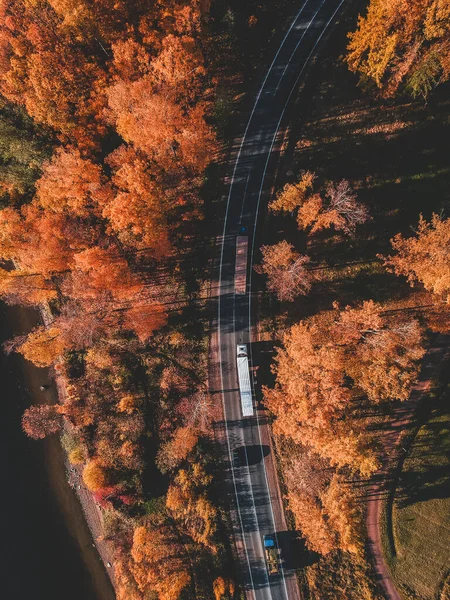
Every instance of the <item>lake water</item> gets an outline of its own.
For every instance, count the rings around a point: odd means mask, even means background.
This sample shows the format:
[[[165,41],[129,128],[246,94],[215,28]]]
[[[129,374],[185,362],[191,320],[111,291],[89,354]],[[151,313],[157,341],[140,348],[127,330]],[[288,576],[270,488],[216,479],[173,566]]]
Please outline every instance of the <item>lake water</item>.
[[[57,440],[35,441],[26,438],[21,429],[21,417],[33,395],[39,394],[39,381],[48,378],[45,370],[25,368],[26,362],[16,355],[6,356],[0,352],[1,405],[0,427],[0,597],[6,600],[110,600],[114,595],[103,567],[93,550],[80,508],[65,481],[61,454]],[[0,304],[0,342],[29,328],[37,316],[32,312]]]

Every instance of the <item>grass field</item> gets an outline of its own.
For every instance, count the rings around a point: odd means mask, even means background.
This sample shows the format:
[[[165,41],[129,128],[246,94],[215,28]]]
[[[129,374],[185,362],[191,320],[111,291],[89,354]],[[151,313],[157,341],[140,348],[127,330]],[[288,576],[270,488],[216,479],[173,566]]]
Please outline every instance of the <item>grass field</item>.
[[[404,462],[392,509],[393,536],[395,547],[395,555],[391,552],[387,552],[392,573],[398,587],[408,600],[443,600],[442,588],[450,567],[450,386],[440,397],[436,407],[431,413],[430,418],[419,430],[411,446],[409,454]]]

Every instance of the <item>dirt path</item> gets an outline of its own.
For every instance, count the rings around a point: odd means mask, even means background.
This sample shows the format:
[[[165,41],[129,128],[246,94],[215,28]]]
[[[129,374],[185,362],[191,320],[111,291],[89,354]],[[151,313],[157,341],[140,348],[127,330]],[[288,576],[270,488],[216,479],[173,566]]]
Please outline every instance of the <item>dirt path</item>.
[[[404,600],[396,588],[388,567],[384,559],[381,535],[381,516],[384,503],[393,492],[396,481],[396,474],[401,466],[405,453],[402,442],[405,437],[415,426],[415,414],[421,400],[431,387],[433,379],[448,352],[449,340],[443,337],[439,337],[425,355],[422,369],[418,383],[413,388],[410,398],[405,402],[399,403],[393,413],[391,420],[385,426],[383,442],[383,451],[384,457],[381,469],[374,477],[373,481],[368,490],[368,498],[366,522],[369,546],[379,583],[388,600]],[[392,537],[392,531],[387,534]]]

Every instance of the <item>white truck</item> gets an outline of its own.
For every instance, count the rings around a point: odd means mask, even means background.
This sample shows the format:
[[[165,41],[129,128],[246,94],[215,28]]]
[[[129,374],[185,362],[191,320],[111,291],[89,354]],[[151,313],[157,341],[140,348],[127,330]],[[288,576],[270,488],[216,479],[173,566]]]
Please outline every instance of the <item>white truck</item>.
[[[249,368],[249,360],[247,348],[247,345],[237,345],[237,365],[239,385],[241,403],[242,413],[244,417],[249,416],[253,416],[254,412],[253,407],[252,391]]]

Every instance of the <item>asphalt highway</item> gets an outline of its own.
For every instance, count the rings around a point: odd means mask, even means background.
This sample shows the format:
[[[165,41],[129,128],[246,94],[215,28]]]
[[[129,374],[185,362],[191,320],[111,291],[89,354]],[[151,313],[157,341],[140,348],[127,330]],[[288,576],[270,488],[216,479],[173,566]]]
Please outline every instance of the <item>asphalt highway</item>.
[[[307,0],[299,3],[299,11],[287,32],[266,75],[256,99],[246,128],[236,146],[230,166],[229,189],[221,250],[219,281],[218,342],[221,387],[225,419],[225,430],[230,458],[230,470],[236,503],[234,518],[235,534],[247,597],[257,600],[297,600],[301,597],[296,581],[293,561],[283,533],[284,521],[282,504],[278,491],[274,466],[267,435],[267,427],[262,416],[256,410],[254,417],[242,418],[236,363],[236,349],[238,344],[248,344],[251,354],[252,334],[251,277],[255,237],[259,208],[263,202],[267,202],[273,179],[271,167],[280,151],[281,135],[289,105],[295,91],[306,74],[309,62],[318,54],[325,33],[332,25],[345,0]],[[244,229],[249,238],[249,269],[246,295],[236,295],[234,289],[236,249],[236,238]],[[264,556],[263,534],[275,534],[281,551],[282,567],[279,575],[269,577]],[[231,457],[234,449],[238,449],[242,464],[239,468],[232,465]]]

